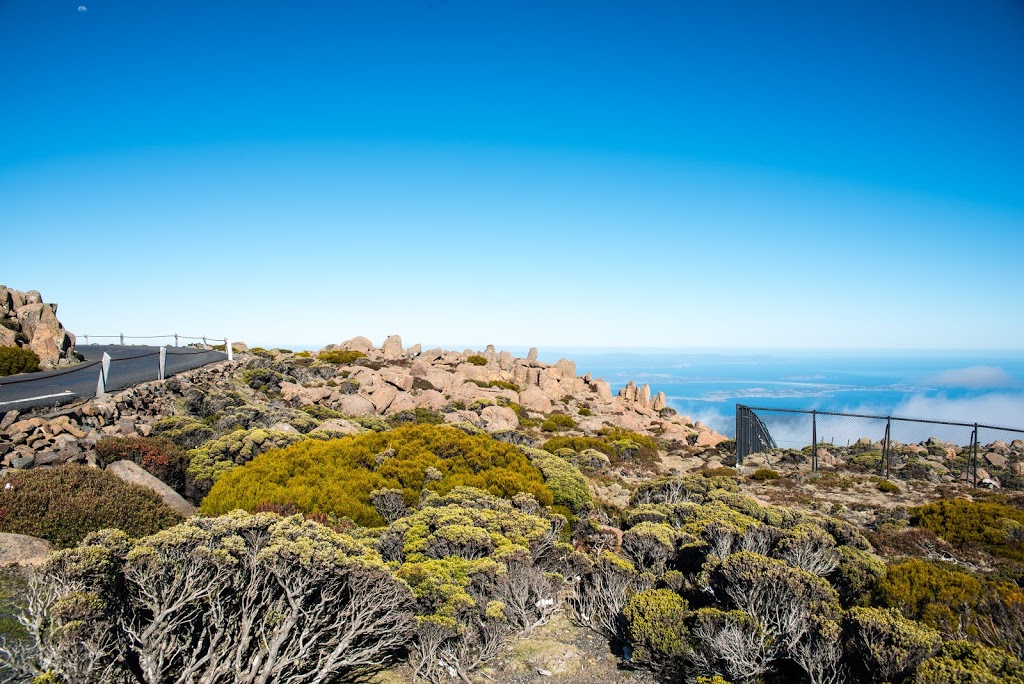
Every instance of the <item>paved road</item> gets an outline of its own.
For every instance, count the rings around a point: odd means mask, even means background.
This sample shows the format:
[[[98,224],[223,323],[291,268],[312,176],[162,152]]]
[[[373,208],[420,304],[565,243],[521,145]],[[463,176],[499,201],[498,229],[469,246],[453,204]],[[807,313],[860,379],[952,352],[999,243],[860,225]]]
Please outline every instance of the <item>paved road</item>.
[[[80,398],[90,398],[95,396],[99,372],[99,361],[105,351],[112,357],[108,378],[108,391],[116,391],[139,383],[158,379],[159,348],[144,346],[84,345],[75,349],[86,358],[86,363],[65,369],[0,378],[0,414],[13,409],[21,411],[31,408],[64,404]],[[226,359],[226,353],[179,347],[167,347],[166,376]]]

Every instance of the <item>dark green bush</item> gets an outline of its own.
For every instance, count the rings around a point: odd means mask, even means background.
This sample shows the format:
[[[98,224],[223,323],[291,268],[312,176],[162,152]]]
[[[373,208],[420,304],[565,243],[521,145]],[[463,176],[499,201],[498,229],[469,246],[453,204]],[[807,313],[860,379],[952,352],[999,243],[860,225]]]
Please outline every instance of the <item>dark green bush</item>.
[[[335,410],[319,404],[310,405],[302,407],[301,410],[314,418],[318,420],[339,419],[344,419],[348,417],[344,414]]]
[[[592,412],[589,408],[585,407],[581,407],[578,411],[579,415],[586,417],[592,416]]]
[[[1024,556],[1020,543],[1015,541],[1011,532],[1024,524],[1024,510],[998,503],[956,499],[937,501],[911,510],[911,524],[935,532],[938,536],[955,545],[979,545],[995,555],[1022,560]]]
[[[243,382],[253,389],[274,392],[280,391],[280,383],[287,378],[280,372],[267,368],[253,368],[243,372],[242,377]]]
[[[474,380],[473,383],[482,388],[496,388],[518,392],[521,391],[520,386],[514,383],[502,380],[496,380],[486,381]]]
[[[483,366],[487,365],[488,361],[484,356],[478,355],[471,355],[467,358],[467,362],[473,365],[478,366]]]
[[[182,492],[185,484],[185,477],[188,461],[184,450],[167,437],[106,437],[96,442],[95,451],[107,464],[120,460],[131,460],[177,491]]]
[[[323,362],[339,365],[344,365],[351,364],[361,358],[366,358],[364,352],[343,350],[333,350],[331,351],[323,351],[318,354],[317,358]]]
[[[196,448],[205,442],[213,438],[215,432],[209,424],[191,417],[181,416],[172,416],[157,421],[154,425],[154,433],[169,439],[184,450]]]
[[[780,473],[774,470],[766,468],[761,468],[756,471],[750,476],[752,480],[759,481],[764,481],[780,479],[781,477]]]
[[[18,347],[2,346],[0,349],[0,376],[6,376],[21,373],[37,372],[40,368],[40,360],[37,354],[31,350]]]
[[[575,429],[576,425],[575,419],[567,415],[559,413],[552,413],[541,424],[541,430],[547,432],[552,432]]]
[[[134,537],[144,536],[172,526],[182,521],[182,516],[164,504],[154,491],[135,485],[129,485],[117,477],[99,469],[74,465],[65,465],[60,467],[11,472],[5,479],[5,487],[0,493],[0,531],[40,537],[62,548],[76,546],[88,533],[107,528],[119,528]]]
[[[884,493],[894,493],[900,491],[898,486],[894,483],[890,481],[882,479],[877,484],[878,490]]]

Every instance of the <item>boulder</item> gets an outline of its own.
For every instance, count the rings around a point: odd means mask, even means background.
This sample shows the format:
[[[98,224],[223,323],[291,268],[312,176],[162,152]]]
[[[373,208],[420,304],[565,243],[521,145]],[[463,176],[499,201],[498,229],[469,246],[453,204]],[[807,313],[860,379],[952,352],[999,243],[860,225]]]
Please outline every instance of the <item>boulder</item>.
[[[406,353],[409,358],[417,357],[421,354],[422,350],[421,344],[417,343],[412,346],[408,349]]]
[[[529,411],[545,413],[550,412],[552,407],[552,403],[548,396],[540,389],[535,387],[529,387],[519,394],[519,404]]]
[[[376,413],[382,413],[387,409],[398,394],[398,390],[390,384],[384,384],[373,392],[369,397],[374,407]]]
[[[360,416],[375,414],[375,405],[368,399],[360,395],[344,395],[339,402],[339,411],[347,415],[354,416]]]
[[[518,417],[513,410],[507,407],[499,406],[488,406],[483,408],[480,415],[485,429],[492,432],[514,429],[519,425]]]
[[[196,508],[189,503],[170,487],[132,461],[122,460],[107,465],[106,471],[129,483],[145,487],[157,493],[167,505],[184,516],[188,517],[196,514]]]
[[[983,458],[991,465],[1000,468],[1006,468],[1008,461],[1007,457],[997,452],[993,451],[983,454]]]
[[[6,566],[13,565],[23,565],[34,566],[42,564],[46,559],[47,555],[55,548],[51,543],[45,540],[26,535],[7,533],[0,533],[0,565]]]
[[[279,421],[270,426],[270,430],[291,434],[299,434],[299,430],[290,424],[283,421]]]
[[[341,349],[348,351],[356,351],[364,353],[364,354],[375,348],[371,340],[365,337],[359,336],[346,341],[341,344]]]
[[[380,375],[383,380],[399,389],[406,392],[412,389],[414,380],[412,376],[395,369],[388,368],[381,371]]]
[[[592,387],[598,396],[599,399],[605,403],[610,403],[612,399],[610,384],[602,379],[599,378],[592,383]]]
[[[652,403],[651,408],[655,411],[660,411],[667,407],[666,397],[664,391],[659,391],[655,396]]]
[[[399,392],[391,402],[386,410],[386,414],[392,414],[399,413],[403,411],[410,411],[415,409],[417,405],[416,398],[405,392]]]
[[[640,404],[644,406],[648,406],[650,401],[651,394],[651,390],[649,384],[645,384],[637,390],[636,401]]]
[[[699,430],[695,446],[703,447],[712,447],[716,446],[722,442],[727,441],[727,437],[709,429]]]
[[[381,348],[384,360],[391,361],[399,360],[406,357],[405,356],[400,335],[390,335],[384,342]]]
[[[441,393],[435,390],[425,390],[416,399],[416,407],[427,408],[433,410],[439,410],[446,405],[447,401]]]
[[[533,362],[537,362],[538,358],[538,349],[535,347],[531,347],[528,352],[527,357],[527,361]]]
[[[344,419],[329,419],[324,421],[316,428],[309,433],[324,432],[340,433],[346,435],[358,433],[362,431],[360,427]]]
[[[561,378],[574,378],[576,374],[576,363],[565,358],[562,358],[557,361],[554,367]]]

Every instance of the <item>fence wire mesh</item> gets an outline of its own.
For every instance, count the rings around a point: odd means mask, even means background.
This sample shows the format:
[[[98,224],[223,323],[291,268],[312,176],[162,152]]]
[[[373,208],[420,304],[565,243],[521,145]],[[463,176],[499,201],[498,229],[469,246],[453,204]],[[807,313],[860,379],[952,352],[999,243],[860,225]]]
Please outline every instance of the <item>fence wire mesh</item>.
[[[737,462],[785,463],[814,470],[842,465],[887,477],[895,475],[903,479],[933,479],[951,476],[974,485],[1024,487],[1020,461],[1024,448],[1024,429],[970,423],[834,412],[741,406],[736,409]]]

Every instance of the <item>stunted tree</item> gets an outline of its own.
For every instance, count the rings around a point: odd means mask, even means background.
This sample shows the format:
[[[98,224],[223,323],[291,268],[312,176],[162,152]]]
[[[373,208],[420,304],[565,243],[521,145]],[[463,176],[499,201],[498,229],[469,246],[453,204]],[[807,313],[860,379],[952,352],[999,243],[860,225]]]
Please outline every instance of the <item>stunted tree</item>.
[[[651,576],[638,573],[632,564],[605,550],[593,560],[591,568],[579,576],[567,601],[571,615],[578,623],[591,629],[608,639],[613,640],[619,637],[621,629],[620,618],[623,607],[632,595],[649,587]]]
[[[402,489],[388,488],[373,490],[370,494],[370,503],[385,522],[389,524],[405,515],[407,510]]]
[[[810,628],[812,616],[826,617],[839,612],[838,596],[826,581],[808,572],[792,567],[781,561],[748,552],[739,552],[714,565],[710,572],[710,587],[715,596],[727,604],[746,613],[757,620],[764,630],[774,641],[779,652],[788,654]]]
[[[714,608],[706,608],[696,611],[692,616],[690,629],[693,636],[693,651],[689,655],[699,671],[709,674],[719,674],[734,682],[749,682],[761,676],[768,668],[775,653],[775,648],[770,637],[756,620],[742,611],[725,611]]]
[[[865,608],[855,607],[848,612],[845,624],[848,640],[854,651],[854,661],[862,666],[865,671],[861,677],[862,681],[884,682],[893,681],[936,652],[942,642],[939,633],[919,623],[909,620],[893,609]]]
[[[840,555],[832,536],[816,525],[810,524],[801,524],[791,529],[779,543],[776,552],[777,557],[793,566],[819,576],[827,576],[839,567]]]
[[[33,580],[33,599],[22,619],[35,647],[25,660],[35,672],[73,684],[136,682],[147,684],[324,684],[338,680],[357,681],[386,666],[405,644],[413,622],[409,589],[393,578],[374,551],[350,538],[297,516],[284,519],[269,513],[253,515],[238,511],[219,518],[197,518],[133,543],[122,533],[109,531],[89,537],[81,547],[52,556]]]

